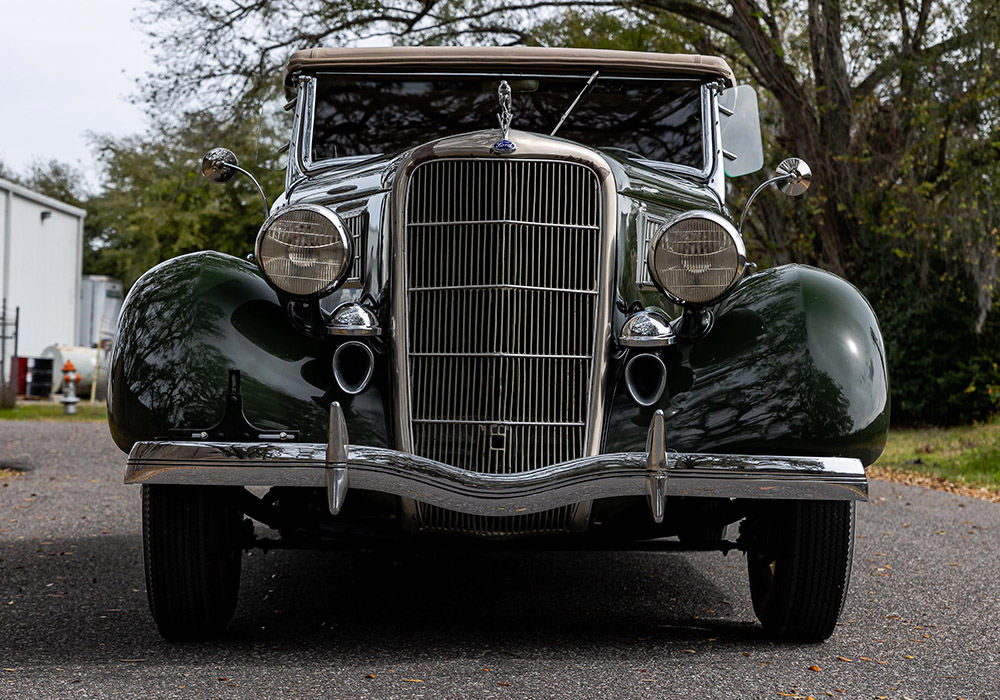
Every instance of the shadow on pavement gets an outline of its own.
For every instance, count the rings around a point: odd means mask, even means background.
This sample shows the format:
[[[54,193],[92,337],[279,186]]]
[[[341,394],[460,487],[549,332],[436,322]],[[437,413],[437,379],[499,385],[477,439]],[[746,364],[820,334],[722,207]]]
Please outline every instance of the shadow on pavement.
[[[301,652],[389,659],[396,663],[434,653],[449,658],[466,654],[479,656],[492,652],[514,657],[605,647],[609,650],[654,640],[659,654],[679,653],[697,641],[764,641],[758,626],[734,619],[727,596],[679,553],[488,552],[351,553],[303,551],[245,555],[240,605],[225,637],[211,642],[183,645],[162,642],[147,609],[141,562],[141,537],[110,535],[75,539],[0,541],[0,630],[0,655],[5,665],[76,664],[143,659],[149,662],[200,663],[213,655],[266,654],[267,663],[291,662]],[[742,566],[742,557],[730,554],[731,561]]]

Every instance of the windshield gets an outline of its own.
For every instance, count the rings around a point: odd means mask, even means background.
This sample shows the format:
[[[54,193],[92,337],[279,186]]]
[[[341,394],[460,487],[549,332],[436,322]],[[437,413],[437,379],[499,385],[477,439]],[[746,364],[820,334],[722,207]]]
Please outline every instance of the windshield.
[[[558,136],[609,153],[617,157],[673,163],[702,171],[705,166],[700,82],[692,80],[598,78],[586,87],[589,76],[555,77],[506,77],[513,91],[513,129],[550,135],[578,95],[580,99],[558,130]],[[312,146],[312,160],[400,152],[437,138],[497,127],[499,76],[367,76],[319,75],[318,79]]]

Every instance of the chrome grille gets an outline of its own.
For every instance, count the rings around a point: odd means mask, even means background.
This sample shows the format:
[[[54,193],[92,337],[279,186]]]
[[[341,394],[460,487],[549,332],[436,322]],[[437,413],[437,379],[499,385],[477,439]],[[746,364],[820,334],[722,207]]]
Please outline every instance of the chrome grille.
[[[585,455],[591,372],[594,350],[600,254],[601,190],[596,174],[586,166],[567,161],[494,159],[433,160],[416,167],[411,175],[404,218],[410,418],[414,453],[477,472],[500,473],[523,472]]]
[[[538,513],[510,516],[488,516],[472,515],[449,510],[423,503],[418,503],[421,524],[420,529],[426,532],[471,534],[482,537],[503,538],[513,536],[563,533],[569,530],[577,506],[566,506]]]
[[[363,263],[365,255],[366,236],[369,220],[367,211],[343,215],[342,219],[346,229],[352,240],[354,257],[351,269],[345,282],[346,286],[358,285],[363,282]]]
[[[637,235],[637,244],[636,277],[637,285],[643,288],[655,289],[647,262],[648,251],[653,237],[657,230],[665,225],[667,219],[648,214],[645,209],[641,209],[636,223]]]

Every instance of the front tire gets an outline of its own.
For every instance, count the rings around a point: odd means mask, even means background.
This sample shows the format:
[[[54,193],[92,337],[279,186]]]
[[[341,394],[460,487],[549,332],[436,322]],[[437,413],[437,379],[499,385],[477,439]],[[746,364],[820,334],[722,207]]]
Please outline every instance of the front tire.
[[[238,597],[242,554],[242,516],[231,489],[219,487],[163,485],[142,485],[143,547],[147,593],[150,609],[161,635],[169,641],[209,639],[222,633],[235,611]]]
[[[831,635],[844,605],[852,567],[856,512],[856,503],[852,501],[789,501],[767,503],[767,510],[749,518],[751,545],[747,554],[750,591],[754,610],[766,632],[782,639],[809,642],[822,642]]]

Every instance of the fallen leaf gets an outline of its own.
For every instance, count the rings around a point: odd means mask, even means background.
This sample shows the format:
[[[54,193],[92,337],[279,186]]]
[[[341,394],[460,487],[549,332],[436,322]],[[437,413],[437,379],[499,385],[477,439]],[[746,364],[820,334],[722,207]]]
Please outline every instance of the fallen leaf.
[[[871,661],[872,659],[868,657],[861,656],[859,659],[865,661]]]
[[[821,668],[817,665],[812,665],[808,667],[810,671],[816,672],[820,672]]]
[[[498,682],[498,686],[505,686],[503,687],[509,686],[509,683],[503,682]]]
[[[143,662],[146,660],[144,659],[122,659],[121,661],[125,663],[138,663]]]
[[[423,683],[424,681],[420,679],[414,679],[404,678],[403,681],[406,682]]]
[[[842,656],[837,656],[836,658],[841,661],[846,662],[852,662],[852,660],[846,657]]]
[[[376,678],[375,674],[368,674],[367,673],[366,678],[372,679]]]

